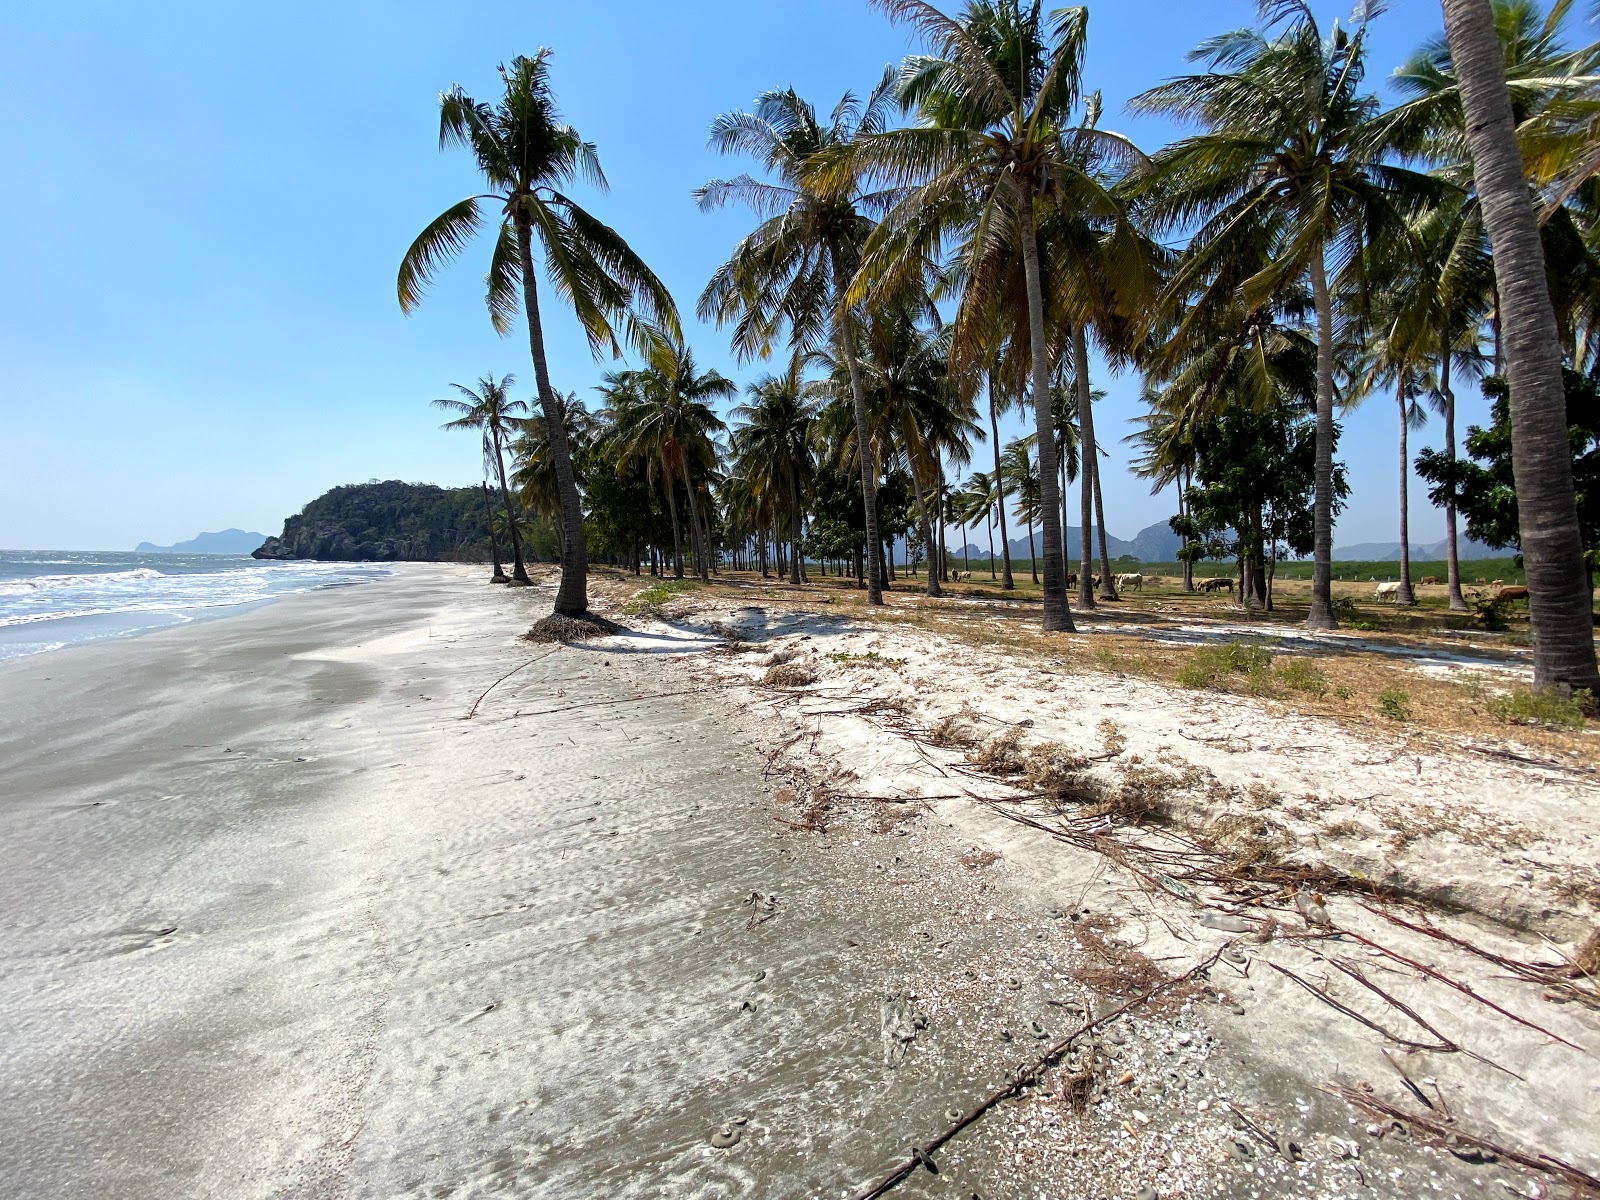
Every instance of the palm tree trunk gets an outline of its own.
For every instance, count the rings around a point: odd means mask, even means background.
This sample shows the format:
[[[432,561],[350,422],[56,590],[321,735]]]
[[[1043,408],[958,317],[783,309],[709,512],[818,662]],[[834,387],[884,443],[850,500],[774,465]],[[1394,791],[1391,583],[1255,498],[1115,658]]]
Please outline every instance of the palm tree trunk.
[[[851,312],[847,303],[848,281],[837,246],[829,248],[834,280],[836,309],[834,323],[837,336],[847,364],[851,387],[860,469],[868,554],[868,605],[883,605],[883,577],[879,543],[876,482],[872,459],[864,390],[855,344]]]
[[[503,459],[503,451],[499,430],[491,430],[491,439],[500,490],[508,521],[508,528],[512,544],[514,562],[511,584],[531,585],[523,559],[518,526],[507,483]]]
[[[1005,490],[1003,479],[1000,442],[997,419],[997,406],[991,376],[989,402],[989,411],[993,441],[994,461],[994,479],[1001,534],[1001,549],[1004,564],[1002,590],[1014,590],[1014,581],[1005,516]]]
[[[525,312],[541,410],[545,418],[551,458],[556,475],[563,533],[560,581],[553,606],[555,612],[573,615],[587,613],[587,558],[581,505],[564,418],[564,405],[550,385],[531,248],[531,222],[525,210],[519,207],[514,214]]]
[[[1099,466],[1098,460],[1093,473],[1096,516],[1096,529],[1101,568],[1101,579],[1099,598],[1105,600],[1120,600],[1110,568]]]
[[[683,472],[690,514],[692,550],[695,558],[695,574],[704,581],[709,578],[706,550],[703,538],[696,490],[689,475],[688,466],[685,462]]]
[[[1332,304],[1327,281],[1323,246],[1319,245],[1311,256],[1310,271],[1317,326],[1317,378],[1315,434],[1314,551],[1313,586],[1307,628],[1333,629],[1338,627],[1331,603],[1331,556],[1332,522],[1334,365]]]
[[[1042,505],[1043,569],[1043,631],[1075,631],[1066,593],[1062,530],[1059,515],[1060,499],[1056,491],[1054,425],[1050,392],[1048,350],[1045,334],[1041,273],[1031,193],[1022,191],[1018,215],[1028,303],[1033,397]]]
[[[1193,563],[1189,555],[1190,540],[1186,532],[1182,538],[1182,544],[1184,557],[1182,564],[1183,591],[1187,593],[1195,592]],[[1180,466],[1178,474],[1179,495],[1178,500],[1178,512],[1180,519],[1185,518],[1188,512],[1186,496],[1187,486],[1187,472]]]
[[[492,507],[486,481],[482,482],[482,491],[494,569],[491,579],[491,583],[507,583],[507,578],[503,570],[497,541],[493,528]]]
[[[674,578],[683,579],[683,562],[680,527],[676,505],[674,476],[664,451],[660,455],[665,489],[673,535],[673,568]]]
[[[1444,408],[1445,448],[1447,461],[1452,469],[1452,483],[1445,507],[1447,571],[1449,606],[1453,611],[1469,611],[1470,607],[1465,600],[1462,590],[1459,564],[1457,507],[1454,500],[1453,469],[1456,461],[1455,400],[1450,380],[1451,355],[1447,344],[1441,356],[1440,387]]]
[[[791,557],[790,582],[795,585],[802,584],[798,551],[801,538],[801,508],[798,481],[791,476],[790,483],[790,529]]]
[[[916,470],[913,466],[909,472],[913,485],[914,496],[928,557],[928,569],[926,575],[926,594],[937,598],[941,593],[934,528],[926,506],[923,490]]]
[[[1094,493],[1098,462],[1093,419],[1091,390],[1089,385],[1087,343],[1081,329],[1073,330],[1074,386],[1080,433],[1079,449],[1080,501],[1080,562],[1078,601],[1082,608],[1095,608],[1093,576],[1093,555]]]
[[[1411,581],[1408,504],[1409,506],[1408,407],[1402,379],[1398,392],[1398,400],[1400,423],[1399,435],[1400,487],[1399,491],[1400,575],[1397,603],[1403,605],[1415,605],[1416,601]]]
[[[1040,582],[1037,567],[1038,562],[1033,530],[1033,523],[1031,518],[1027,523],[1030,552],[1030,563],[1032,582],[1036,585]]]
[[[990,560],[991,566],[991,578],[992,582],[996,578],[995,567],[995,555],[992,514],[986,512],[986,526],[991,554]]]
[[[1518,501],[1520,544],[1529,592],[1536,689],[1588,689],[1600,695],[1600,668],[1596,658],[1591,600],[1576,508],[1559,336],[1549,293],[1542,246],[1519,147],[1506,84],[1504,59],[1489,0],[1444,0],[1446,28],[1466,116],[1476,184],[1493,257],[1511,401],[1513,471]]]

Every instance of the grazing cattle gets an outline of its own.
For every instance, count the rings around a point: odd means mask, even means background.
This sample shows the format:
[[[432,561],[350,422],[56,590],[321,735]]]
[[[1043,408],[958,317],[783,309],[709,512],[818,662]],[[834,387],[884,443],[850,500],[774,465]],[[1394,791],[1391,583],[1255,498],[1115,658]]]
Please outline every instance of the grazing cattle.
[[[1231,595],[1234,585],[1234,581],[1232,577],[1208,579],[1199,585],[1200,590],[1208,593],[1224,589],[1228,590]]]
[[[1142,574],[1136,573],[1126,573],[1115,576],[1116,587],[1119,592],[1130,589],[1142,592],[1143,580]]]
[[[1475,581],[1477,585],[1485,585],[1489,582],[1486,577],[1477,577],[1476,581]]]
[[[1422,578],[1421,583],[1424,585],[1437,585],[1440,581],[1436,576],[1427,576]]]
[[[1377,584],[1373,599],[1380,602],[1385,601],[1398,602],[1401,583],[1396,582],[1381,582]]]
[[[1507,586],[1500,589],[1494,596],[1495,602],[1528,601],[1529,593],[1527,586]]]
[[[1078,582],[1078,575],[1075,571],[1067,575],[1065,586],[1069,589],[1077,587]]]
[[[1491,580],[1490,586],[1497,588],[1504,588],[1505,585],[1503,580],[1499,579]]]

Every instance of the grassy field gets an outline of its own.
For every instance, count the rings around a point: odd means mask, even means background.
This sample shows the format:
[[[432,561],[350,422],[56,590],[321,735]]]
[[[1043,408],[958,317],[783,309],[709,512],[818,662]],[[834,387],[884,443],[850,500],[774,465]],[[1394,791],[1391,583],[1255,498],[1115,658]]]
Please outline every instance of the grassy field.
[[[1520,585],[1525,583],[1524,571],[1509,557],[1460,561],[1460,570],[1464,587],[1476,586],[1479,579]],[[1399,577],[1399,563],[1395,560],[1368,561],[1353,560],[1333,562],[1333,578],[1338,581],[1355,582],[1396,581]],[[1182,567],[1178,562],[1134,563],[1114,561],[1112,567],[1114,573],[1134,572],[1176,580],[1182,578]],[[1448,576],[1444,560],[1413,560],[1411,573],[1414,584],[1431,575],[1442,581]],[[1279,580],[1310,580],[1314,565],[1310,560],[1278,563],[1277,576]],[[1228,561],[1196,563],[1194,576],[1198,579],[1232,576],[1236,569],[1235,563]],[[987,578],[989,571],[988,561],[971,560],[968,567],[976,581],[980,572]],[[1013,575],[1030,574],[1030,561],[1013,558]],[[957,558],[952,560],[952,569],[959,569]]]

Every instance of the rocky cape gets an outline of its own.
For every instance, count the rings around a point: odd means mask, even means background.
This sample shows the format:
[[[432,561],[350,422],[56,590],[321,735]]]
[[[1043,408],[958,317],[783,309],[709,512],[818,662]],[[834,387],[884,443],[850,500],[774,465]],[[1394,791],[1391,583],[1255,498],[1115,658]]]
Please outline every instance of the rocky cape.
[[[268,560],[305,559],[325,561],[486,561],[490,555],[483,495],[477,488],[449,488],[394,480],[334,487],[285,521],[281,535],[267,538],[251,557]]]

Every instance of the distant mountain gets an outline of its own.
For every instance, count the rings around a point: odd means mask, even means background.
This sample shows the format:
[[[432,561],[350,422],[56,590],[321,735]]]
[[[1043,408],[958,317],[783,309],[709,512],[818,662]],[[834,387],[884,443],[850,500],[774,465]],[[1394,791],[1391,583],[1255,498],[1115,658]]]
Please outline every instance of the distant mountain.
[[[1333,548],[1331,558],[1336,561],[1397,561],[1400,557],[1400,542],[1363,543]],[[1458,557],[1463,560],[1503,557],[1515,552],[1510,548],[1498,550],[1472,540],[1463,534],[1458,537]],[[1435,543],[1426,545],[1412,544],[1410,551],[1411,559],[1421,561],[1442,561],[1446,557],[1447,543],[1444,538]]]
[[[267,538],[252,555],[259,559],[309,559],[327,561],[487,561],[490,554],[483,495],[479,488],[448,488],[393,480],[335,487],[286,520],[281,536]],[[533,546],[554,536],[541,521],[524,526],[524,554],[534,559]]]
[[[146,542],[138,543],[135,553],[171,553],[190,554],[249,555],[266,540],[266,536],[259,533],[230,528],[219,532],[204,532],[190,540],[167,546],[161,546]]]
[[[1173,562],[1182,541],[1164,521],[1143,528],[1131,542],[1107,533],[1107,548],[1110,559],[1129,556],[1140,562]],[[1070,562],[1077,563],[1081,544],[1080,527],[1068,527],[1065,531],[1065,551]],[[1030,554],[1027,536],[1010,540],[1010,552],[1013,559],[1027,560]],[[988,561],[989,551],[986,541],[982,547],[970,542],[965,550],[968,560]],[[1034,552],[1042,557],[1042,544],[1039,531],[1035,529]],[[953,557],[962,557],[961,548],[952,548]],[[1098,543],[1096,539],[1095,552],[1098,556]],[[1091,537],[1096,531],[1091,526]]]

